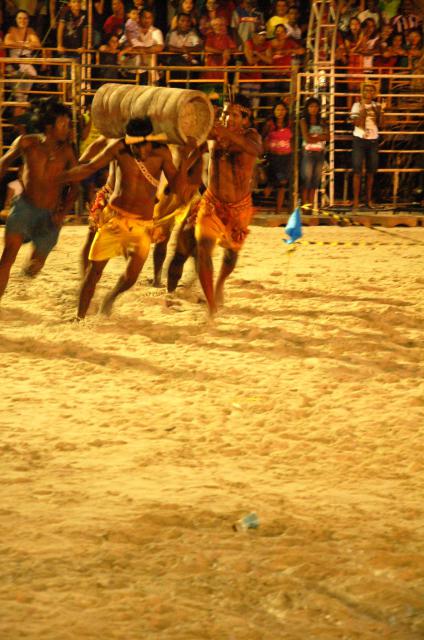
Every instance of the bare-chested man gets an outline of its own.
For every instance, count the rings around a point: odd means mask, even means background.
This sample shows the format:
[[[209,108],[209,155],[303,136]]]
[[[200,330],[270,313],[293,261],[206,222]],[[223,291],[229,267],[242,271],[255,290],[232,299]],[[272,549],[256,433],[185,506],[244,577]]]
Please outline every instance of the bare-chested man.
[[[216,122],[210,136],[214,141],[211,151],[208,178],[208,187],[201,200],[197,211],[194,232],[196,243],[199,279],[206,297],[210,315],[214,315],[223,300],[223,290],[225,281],[235,268],[238,255],[248,233],[248,227],[253,213],[251,197],[252,180],[256,157],[262,153],[262,143],[258,132],[250,127],[250,111],[248,98],[238,95],[232,103],[228,105],[224,113],[224,123]],[[189,229],[180,236],[175,256],[168,272],[168,290],[173,291],[182,272],[181,266],[193,247]],[[225,249],[222,266],[214,288],[212,254],[217,243]]]
[[[64,215],[75,200],[76,194],[75,188],[69,189],[65,195],[64,189],[55,178],[65,170],[76,164],[76,158],[69,140],[71,128],[71,112],[65,105],[49,100],[40,105],[37,112],[39,129],[44,133],[23,135],[18,137],[0,161],[0,179],[17,157],[22,156],[24,165],[22,175],[23,193],[15,199],[5,227],[5,244],[0,263],[0,298],[6,289],[12,266],[23,243],[32,241],[34,247],[29,263],[25,270],[26,275],[34,276],[42,269],[47,257],[57,242]]]
[[[109,220],[98,229],[91,247],[89,257],[90,263],[81,291],[77,319],[84,319],[97,284],[109,259],[122,254],[128,258],[126,271],[119,279],[115,287],[106,297],[100,310],[106,314],[110,313],[116,297],[130,288],[135,284],[148,255],[153,234],[153,212],[160,175],[162,170],[172,189],[184,193],[186,174],[189,164],[188,155],[194,148],[193,139],[184,147],[182,164],[178,173],[173,163],[171,153],[166,145],[157,143],[159,137],[154,134],[152,124],[149,118],[139,118],[128,121],[125,139],[111,141],[101,153],[89,162],[64,173],[61,179],[64,182],[81,180],[116,160],[116,170],[114,188],[106,206]]]

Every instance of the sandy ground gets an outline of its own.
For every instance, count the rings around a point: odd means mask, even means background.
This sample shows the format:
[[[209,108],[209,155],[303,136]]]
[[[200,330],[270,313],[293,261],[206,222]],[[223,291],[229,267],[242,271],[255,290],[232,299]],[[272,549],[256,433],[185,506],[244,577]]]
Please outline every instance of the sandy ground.
[[[164,291],[150,288],[151,262],[136,287],[120,298],[110,319],[97,316],[94,309],[124,267],[120,259],[111,262],[96,295],[91,315],[80,325],[71,324],[79,282],[78,256],[86,229],[67,226],[42,275],[30,282],[19,273],[27,252],[20,255],[0,310],[2,371],[0,499],[1,528],[0,633],[1,640],[156,640],[421,640],[424,636],[424,432],[423,333],[424,229],[394,229],[386,233],[357,228],[313,227],[305,230],[305,240],[366,241],[373,244],[346,246],[301,245],[288,259],[281,229],[253,227],[238,267],[228,283],[226,305],[214,325],[207,324],[191,265],[173,307],[164,306]],[[254,510],[260,518],[259,529],[234,532],[232,523]]]

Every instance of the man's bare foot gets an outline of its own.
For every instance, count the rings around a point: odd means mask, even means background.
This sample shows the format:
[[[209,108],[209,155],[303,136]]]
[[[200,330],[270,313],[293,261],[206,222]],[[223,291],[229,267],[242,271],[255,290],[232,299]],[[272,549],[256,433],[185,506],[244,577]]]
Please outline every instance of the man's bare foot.
[[[23,273],[25,276],[33,278],[36,277],[41,270],[42,266],[43,266],[36,262],[31,262],[23,269]]]
[[[208,318],[212,321],[215,317],[218,311],[218,309],[216,305],[212,306],[214,307],[208,307]]]

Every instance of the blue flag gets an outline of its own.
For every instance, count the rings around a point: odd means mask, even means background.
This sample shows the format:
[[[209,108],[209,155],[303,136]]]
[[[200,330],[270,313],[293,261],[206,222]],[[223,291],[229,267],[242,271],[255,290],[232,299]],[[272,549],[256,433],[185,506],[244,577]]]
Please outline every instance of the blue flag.
[[[297,207],[290,216],[286,225],[285,230],[286,233],[289,237],[289,239],[285,239],[286,244],[291,244],[293,243],[302,237],[301,208]]]

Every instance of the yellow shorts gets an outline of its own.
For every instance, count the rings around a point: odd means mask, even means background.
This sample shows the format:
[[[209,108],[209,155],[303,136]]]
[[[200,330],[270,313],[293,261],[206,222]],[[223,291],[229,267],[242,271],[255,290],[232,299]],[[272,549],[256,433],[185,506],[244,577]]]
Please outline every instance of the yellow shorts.
[[[197,190],[189,201],[181,203],[179,198],[174,194],[166,195],[162,196],[161,200],[156,204],[154,212],[154,223],[155,227],[154,236],[154,242],[162,242],[169,237],[175,224],[180,224],[185,220],[194,204],[200,199],[200,195]],[[162,218],[164,220],[163,224],[158,224]]]
[[[90,249],[89,260],[96,261],[101,261],[122,255],[126,256],[131,255],[137,255],[143,259],[147,258],[152,240],[153,221],[129,218],[116,214],[98,229]]]

